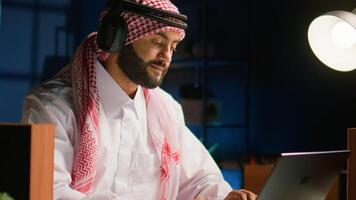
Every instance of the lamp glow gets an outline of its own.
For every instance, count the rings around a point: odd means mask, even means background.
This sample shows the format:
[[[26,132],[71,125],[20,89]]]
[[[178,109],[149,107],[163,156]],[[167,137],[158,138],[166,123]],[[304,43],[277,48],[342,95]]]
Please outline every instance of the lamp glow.
[[[344,48],[348,48],[356,44],[356,29],[354,29],[351,25],[346,22],[342,21],[343,22],[338,22],[333,28],[331,32],[331,39],[333,43],[334,44],[339,47]]]
[[[353,13],[344,11],[334,11],[326,13],[320,16],[313,20],[309,27],[308,32],[308,38],[310,46],[313,52],[319,60],[327,66],[333,69],[340,71],[350,71],[356,69],[356,9]]]

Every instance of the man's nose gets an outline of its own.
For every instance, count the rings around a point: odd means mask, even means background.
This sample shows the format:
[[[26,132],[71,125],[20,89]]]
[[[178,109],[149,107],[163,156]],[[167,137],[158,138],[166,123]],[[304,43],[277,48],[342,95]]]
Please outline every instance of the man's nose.
[[[166,46],[162,46],[160,53],[160,60],[161,58],[164,62],[169,63],[171,62],[173,50],[169,47],[171,46],[166,45],[168,46],[164,45]]]

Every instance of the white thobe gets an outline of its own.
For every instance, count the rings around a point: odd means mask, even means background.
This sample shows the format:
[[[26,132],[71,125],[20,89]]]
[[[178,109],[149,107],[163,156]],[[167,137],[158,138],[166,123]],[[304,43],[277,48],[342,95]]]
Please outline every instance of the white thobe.
[[[56,124],[54,174],[54,200],[61,200],[104,200],[157,199],[159,184],[160,173],[159,169],[160,163],[158,156],[154,151],[154,147],[147,132],[146,105],[141,86],[139,87],[133,100],[121,89],[106,71],[98,61],[96,65],[97,73],[97,83],[100,103],[100,129],[97,168],[93,191],[86,195],[70,188],[73,156],[79,143],[79,132],[73,106],[72,88],[70,80],[64,78],[52,80],[31,92],[25,99],[22,121],[28,123],[51,123]],[[207,151],[184,124],[183,114],[180,105],[172,99],[172,103],[177,110],[173,111],[183,126],[179,143],[181,159],[179,185],[170,187],[178,187],[178,194],[175,199],[187,200],[193,199],[197,196],[209,196],[213,199],[223,199],[232,190],[228,183],[224,181],[219,169]]]

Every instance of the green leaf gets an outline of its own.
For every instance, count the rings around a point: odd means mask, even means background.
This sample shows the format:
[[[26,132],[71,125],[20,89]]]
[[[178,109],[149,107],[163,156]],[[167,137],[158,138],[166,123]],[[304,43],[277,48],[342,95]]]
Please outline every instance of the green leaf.
[[[0,200],[14,200],[14,198],[13,198],[8,194],[6,192],[2,192],[1,194],[0,192]]]

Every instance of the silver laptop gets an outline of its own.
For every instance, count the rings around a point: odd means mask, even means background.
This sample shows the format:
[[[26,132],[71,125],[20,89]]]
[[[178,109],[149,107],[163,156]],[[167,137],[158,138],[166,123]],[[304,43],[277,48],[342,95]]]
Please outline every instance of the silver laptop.
[[[340,172],[346,164],[350,151],[348,150],[342,150],[340,151],[310,152],[294,153],[283,153],[275,165],[269,177],[257,199],[260,200],[324,200]]]

